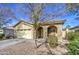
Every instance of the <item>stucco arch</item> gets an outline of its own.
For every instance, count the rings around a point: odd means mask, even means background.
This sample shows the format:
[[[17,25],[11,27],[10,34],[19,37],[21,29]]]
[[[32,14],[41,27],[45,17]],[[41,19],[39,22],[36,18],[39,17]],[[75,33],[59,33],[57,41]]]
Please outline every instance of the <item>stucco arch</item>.
[[[43,38],[43,28],[41,27],[40,26],[37,30],[37,38]]]
[[[49,35],[57,33],[57,27],[55,26],[49,26],[47,29],[47,33],[48,37]]]

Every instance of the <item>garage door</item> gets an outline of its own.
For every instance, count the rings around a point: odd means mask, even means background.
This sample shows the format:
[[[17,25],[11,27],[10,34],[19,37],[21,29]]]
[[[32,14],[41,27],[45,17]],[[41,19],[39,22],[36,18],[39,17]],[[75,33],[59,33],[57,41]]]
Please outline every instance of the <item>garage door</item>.
[[[17,37],[20,38],[32,39],[33,39],[33,33],[31,29],[19,29],[21,30],[17,31]]]

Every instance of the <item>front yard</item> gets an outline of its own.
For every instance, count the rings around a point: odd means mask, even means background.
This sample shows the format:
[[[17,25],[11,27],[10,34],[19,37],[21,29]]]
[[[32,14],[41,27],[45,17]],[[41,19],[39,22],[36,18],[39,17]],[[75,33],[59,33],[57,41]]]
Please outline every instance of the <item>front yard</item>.
[[[50,54],[48,49],[45,44],[44,44],[38,48],[35,47],[35,43],[34,42],[36,41],[32,40],[29,40],[27,39],[23,41],[16,44],[10,45],[2,49],[0,49],[0,55],[46,55]],[[65,46],[63,45],[59,45],[55,48],[51,49],[52,53],[52,54],[57,55],[66,54],[67,51]],[[20,40],[22,40],[21,38]]]

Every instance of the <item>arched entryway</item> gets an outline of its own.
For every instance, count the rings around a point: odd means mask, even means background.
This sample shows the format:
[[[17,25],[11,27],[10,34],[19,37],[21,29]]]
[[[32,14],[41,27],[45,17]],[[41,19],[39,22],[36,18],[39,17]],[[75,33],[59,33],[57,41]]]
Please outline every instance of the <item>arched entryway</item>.
[[[48,29],[48,34],[47,32],[48,37],[50,35],[52,35],[57,33],[57,27],[55,26],[49,26]]]
[[[43,28],[41,27],[40,26],[37,30],[37,38],[43,38]]]

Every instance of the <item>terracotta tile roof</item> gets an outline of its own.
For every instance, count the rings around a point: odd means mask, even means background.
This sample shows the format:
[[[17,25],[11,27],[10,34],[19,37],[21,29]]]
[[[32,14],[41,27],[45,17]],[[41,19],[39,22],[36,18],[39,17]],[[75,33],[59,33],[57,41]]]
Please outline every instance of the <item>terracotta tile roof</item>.
[[[42,25],[46,25],[55,24],[64,24],[65,20],[46,20],[48,21],[38,22]],[[22,22],[24,22],[28,24],[33,25],[32,23],[27,22],[23,20],[20,21],[16,24],[12,27],[14,27],[21,23]]]
[[[47,20],[49,21],[45,21],[40,24],[48,24],[46,25],[55,24],[64,24],[65,20]]]
[[[14,27],[21,23],[22,22],[32,25],[32,24],[23,20],[20,20],[18,23],[13,26]]]

